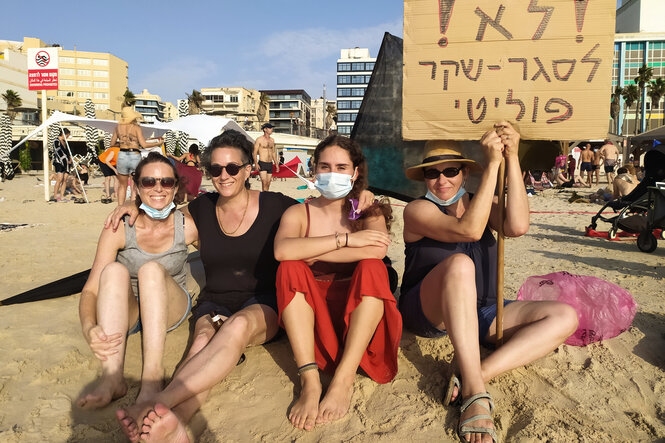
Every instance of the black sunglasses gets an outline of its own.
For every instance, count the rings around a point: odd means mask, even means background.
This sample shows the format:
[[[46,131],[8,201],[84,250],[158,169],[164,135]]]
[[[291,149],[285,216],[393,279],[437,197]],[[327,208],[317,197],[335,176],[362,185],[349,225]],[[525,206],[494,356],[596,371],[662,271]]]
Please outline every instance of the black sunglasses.
[[[446,168],[440,171],[436,169],[428,169],[424,170],[423,175],[424,173],[424,178],[429,179],[438,179],[441,174],[449,178],[456,177],[463,168],[463,167],[454,168],[456,167],[449,167],[451,168]]]
[[[221,175],[224,168],[227,172],[231,176],[235,176],[239,173],[241,169],[248,165],[250,163],[247,163],[240,165],[234,163],[230,163],[224,166],[216,164],[212,164],[209,169],[209,171],[212,177],[217,177]]]
[[[176,179],[173,177],[165,177],[159,178],[151,177],[145,176],[147,177],[141,177],[139,183],[142,188],[153,188],[159,182],[162,188],[166,189],[170,189],[174,187],[176,183]]]

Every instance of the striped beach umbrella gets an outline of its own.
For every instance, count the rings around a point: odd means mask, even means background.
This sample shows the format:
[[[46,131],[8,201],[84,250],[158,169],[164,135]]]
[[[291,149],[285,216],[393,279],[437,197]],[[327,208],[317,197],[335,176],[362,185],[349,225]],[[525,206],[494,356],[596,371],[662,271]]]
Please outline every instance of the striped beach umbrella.
[[[168,131],[165,135],[164,137],[165,141],[166,152],[173,155],[175,151],[176,145],[176,134],[172,131]]]
[[[48,147],[49,157],[52,161],[53,158],[54,142],[58,138],[60,131],[59,125],[53,124],[48,127],[47,139]]]
[[[181,154],[188,151],[188,147],[187,145],[188,141],[188,135],[183,132],[177,131],[177,145]],[[178,114],[180,118],[184,117],[189,115],[189,104],[187,100],[181,99],[178,102]]]
[[[92,127],[93,126],[86,125],[85,131],[86,135],[86,141],[87,151],[85,156],[82,160],[83,163],[88,163],[97,157],[96,147],[98,138],[98,133],[97,129]],[[85,116],[88,118],[96,118],[94,104],[90,99],[87,99],[84,106],[85,112]]]
[[[2,172],[2,176],[10,180],[14,178],[14,170],[12,167],[11,161],[9,157],[9,152],[12,146],[12,135],[11,120],[7,114],[2,114],[0,117],[0,169]]]

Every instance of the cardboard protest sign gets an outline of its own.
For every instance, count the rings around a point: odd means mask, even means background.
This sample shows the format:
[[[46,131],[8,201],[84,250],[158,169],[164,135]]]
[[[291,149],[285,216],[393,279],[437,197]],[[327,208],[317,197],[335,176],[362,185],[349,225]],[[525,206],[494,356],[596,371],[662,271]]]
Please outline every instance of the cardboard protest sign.
[[[405,140],[449,139],[466,140],[477,139],[496,121],[507,120],[517,124],[523,139],[587,139],[602,138],[606,135],[609,124],[616,0],[405,0],[404,13],[403,136]]]

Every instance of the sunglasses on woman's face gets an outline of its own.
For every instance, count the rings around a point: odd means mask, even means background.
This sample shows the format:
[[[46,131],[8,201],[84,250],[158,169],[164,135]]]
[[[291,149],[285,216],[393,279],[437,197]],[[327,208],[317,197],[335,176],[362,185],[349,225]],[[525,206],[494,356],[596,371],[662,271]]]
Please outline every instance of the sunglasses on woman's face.
[[[437,169],[426,169],[424,172],[424,178],[429,179],[438,179],[441,174],[448,178],[456,177],[463,168],[463,167],[454,168],[456,167],[449,167],[451,168],[446,168],[440,171]]]
[[[176,183],[176,179],[173,177],[160,177],[162,178],[149,177],[141,177],[139,183],[142,188],[152,188],[156,186],[157,182],[159,182],[162,188],[166,189],[170,189],[174,187]]]
[[[225,169],[229,176],[236,176],[240,171],[243,167],[247,166],[247,163],[240,165],[234,163],[230,163],[224,166],[216,164],[212,164],[209,169],[209,171],[212,177],[219,177],[222,173],[223,169]]]

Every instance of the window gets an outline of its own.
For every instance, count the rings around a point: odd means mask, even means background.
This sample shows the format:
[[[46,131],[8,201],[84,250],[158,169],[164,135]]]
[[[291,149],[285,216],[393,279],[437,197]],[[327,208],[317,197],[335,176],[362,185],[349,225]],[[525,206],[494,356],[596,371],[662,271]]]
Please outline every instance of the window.
[[[91,59],[89,58],[77,58],[77,62],[78,64],[87,65],[91,64]]]
[[[337,70],[338,72],[351,71],[351,64],[349,63],[338,63],[337,66]]]
[[[108,66],[108,60],[104,59],[93,59],[93,64],[97,66]]]
[[[360,109],[360,108],[362,104],[362,100],[354,100],[352,101],[351,102],[351,109]]]
[[[109,109],[109,105],[107,104],[95,104],[95,109],[98,110],[107,110]]]
[[[102,71],[97,70],[93,71],[93,77],[98,77],[107,78],[108,76],[108,71]]]
[[[339,122],[354,122],[356,118],[357,114],[355,113],[339,113],[337,117]]]
[[[359,62],[355,62],[357,63],[352,63],[352,71],[364,71],[365,69],[365,63]]]
[[[60,75],[75,75],[75,71],[74,69],[66,68],[60,68],[59,71]]]
[[[60,86],[76,86],[76,81],[74,80],[64,79],[60,79],[59,82]]]
[[[365,90],[367,88],[351,88],[352,96],[360,96],[360,97],[364,96]]]
[[[367,75],[353,75],[355,76],[351,76],[351,83],[356,84],[368,84],[371,76]]]
[[[99,92],[95,92],[93,95],[94,98],[97,99],[108,99],[108,93]]]
[[[347,75],[338,75],[337,78],[337,84],[347,84],[351,83],[351,76]]]
[[[59,63],[73,64],[75,63],[75,59],[73,57],[69,57],[64,56],[60,57],[59,58]]]
[[[337,130],[339,134],[350,134],[352,129],[352,126],[348,126],[344,125],[346,126],[338,126]]]
[[[375,62],[367,62],[369,63],[365,63],[365,70],[369,71],[373,71],[375,64]]]
[[[91,93],[89,92],[83,92],[79,91],[77,94],[78,97],[81,98],[91,98]]]
[[[77,72],[78,75],[81,76],[90,76],[91,74],[91,70],[87,69],[78,69]]]
[[[108,88],[109,83],[105,81],[95,81],[94,84],[94,88]]]
[[[77,83],[78,86],[81,87],[91,87],[91,83],[93,82],[88,81],[78,80]]]
[[[351,101],[339,101],[337,104],[337,108],[341,110],[344,109],[351,109]]]
[[[337,96],[340,97],[350,97],[351,95],[351,88],[338,88],[337,91]]]
[[[230,102],[234,103],[238,103],[238,96],[230,96],[229,99],[230,97]]]
[[[74,96],[74,92],[72,91],[58,91],[58,94],[56,94],[60,97],[72,97]],[[62,79],[60,82],[62,83]]]

